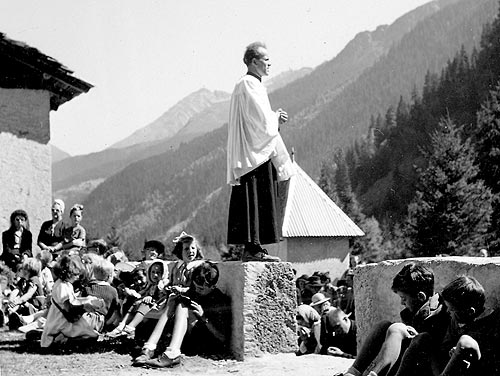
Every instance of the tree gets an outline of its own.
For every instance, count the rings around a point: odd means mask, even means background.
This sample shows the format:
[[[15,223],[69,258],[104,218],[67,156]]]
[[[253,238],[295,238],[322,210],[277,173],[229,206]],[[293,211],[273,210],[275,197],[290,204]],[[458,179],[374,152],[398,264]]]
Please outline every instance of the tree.
[[[477,128],[474,137],[477,154],[477,160],[480,171],[479,175],[492,190],[495,194],[500,193],[500,86],[498,86],[490,93],[490,97],[482,107],[477,116]]]
[[[117,231],[116,227],[112,226],[110,232],[106,235],[106,239],[105,239],[107,243],[109,248],[115,247],[122,248],[123,244],[123,242],[120,235]]]
[[[490,93],[490,97],[482,107],[477,116],[477,127],[474,134],[475,146],[477,153],[477,163],[479,167],[479,177],[483,179],[487,185],[497,197],[493,205],[491,238],[489,242],[490,252],[493,254],[500,254],[500,203],[498,199],[500,192],[500,86],[498,86]]]
[[[365,232],[365,236],[355,238],[353,242],[353,253],[362,255],[367,261],[379,261],[383,259],[383,249],[382,245],[383,241],[382,234],[377,220],[373,217],[367,218],[363,212],[356,196],[352,189],[349,171],[342,149],[338,149],[335,153],[333,158],[336,166],[334,178],[335,188],[338,198],[337,205]]]
[[[460,255],[471,254],[480,246],[484,245],[492,211],[492,193],[482,180],[477,179],[479,170],[475,163],[476,154],[470,143],[469,138],[462,142],[459,128],[449,118],[439,123],[438,129],[431,135],[431,151],[424,152],[424,156],[428,161],[427,169],[419,169],[418,186],[415,199],[409,206],[409,211],[406,232],[409,238],[413,255],[418,256],[433,256],[440,254]]]
[[[328,196],[332,201],[337,202],[339,201],[339,199],[336,192],[334,180],[335,171],[335,167],[330,159],[328,159],[323,161],[321,167],[320,172],[320,176],[318,180],[318,185]]]

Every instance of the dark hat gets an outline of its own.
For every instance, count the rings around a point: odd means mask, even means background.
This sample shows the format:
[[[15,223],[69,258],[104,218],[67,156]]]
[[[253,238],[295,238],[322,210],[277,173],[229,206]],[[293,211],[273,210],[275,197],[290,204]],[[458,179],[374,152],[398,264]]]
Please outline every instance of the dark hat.
[[[316,275],[316,276],[314,275],[308,278],[307,279],[307,285],[310,286],[316,287],[320,287],[324,285],[324,283],[322,283],[320,277]]]

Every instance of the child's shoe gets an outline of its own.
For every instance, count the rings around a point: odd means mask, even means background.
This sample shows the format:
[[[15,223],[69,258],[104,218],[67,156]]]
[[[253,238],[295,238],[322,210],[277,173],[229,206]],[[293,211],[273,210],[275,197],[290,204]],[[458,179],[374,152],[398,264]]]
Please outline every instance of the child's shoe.
[[[124,327],[122,326],[118,326],[110,332],[106,333],[106,337],[111,338],[115,338],[126,335],[126,334],[124,331]]]
[[[180,355],[173,358],[170,358],[167,354],[163,353],[156,359],[152,359],[145,362],[145,365],[150,367],[159,368],[171,368],[180,365],[181,361],[181,357]]]
[[[141,351],[141,355],[140,355],[134,360],[132,365],[135,366],[142,366],[146,365],[146,362],[152,359],[155,351],[153,350],[143,348]]]
[[[123,330],[124,335],[126,335],[128,339],[134,339],[135,337],[135,328],[127,325]]]

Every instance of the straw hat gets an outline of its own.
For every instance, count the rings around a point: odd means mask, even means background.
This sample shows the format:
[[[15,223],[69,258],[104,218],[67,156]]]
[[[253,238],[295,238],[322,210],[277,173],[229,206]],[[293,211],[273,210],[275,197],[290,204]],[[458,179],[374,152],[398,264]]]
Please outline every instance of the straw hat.
[[[320,293],[317,293],[312,296],[310,306],[314,307],[314,306],[322,304],[325,302],[329,301],[329,297],[328,299],[324,294]]]

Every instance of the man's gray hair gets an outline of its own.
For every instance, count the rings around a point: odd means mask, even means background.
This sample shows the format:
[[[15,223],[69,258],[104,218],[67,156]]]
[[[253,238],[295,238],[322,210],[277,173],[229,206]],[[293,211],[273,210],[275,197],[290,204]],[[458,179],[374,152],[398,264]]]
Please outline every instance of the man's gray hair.
[[[246,47],[243,60],[245,64],[247,66],[251,63],[254,58],[261,58],[262,56],[263,55],[258,52],[259,48],[267,48],[265,44],[265,43],[257,41],[250,44]]]

